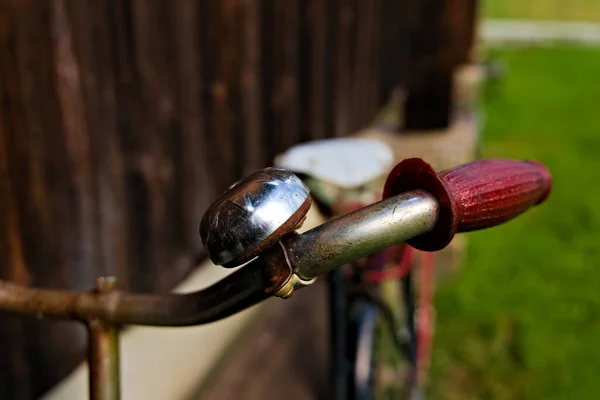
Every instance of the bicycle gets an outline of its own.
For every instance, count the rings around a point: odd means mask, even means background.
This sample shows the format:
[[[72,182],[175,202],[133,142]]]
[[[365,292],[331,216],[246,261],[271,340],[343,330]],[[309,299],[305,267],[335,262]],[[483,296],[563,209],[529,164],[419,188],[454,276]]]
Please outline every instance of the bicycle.
[[[402,398],[420,399],[424,391],[431,354],[434,322],[433,289],[436,276],[433,252],[422,252],[407,245],[397,245],[332,271],[327,276],[328,306],[328,324],[330,335],[330,351],[331,399],[370,399],[385,389],[377,380],[379,366],[388,371],[388,390],[403,394]],[[393,162],[393,152],[386,144],[375,139],[353,138],[337,138],[297,144],[275,158],[275,165],[298,174],[309,188],[317,207],[326,218],[336,217],[368,205],[381,198],[380,174],[390,169]],[[386,366],[382,359],[382,342],[389,348],[396,347],[402,358],[402,368],[398,368],[398,359]]]
[[[550,193],[551,179],[549,171],[539,163],[508,160],[481,160],[438,173],[421,159],[407,159],[394,167],[385,184],[383,200],[327,222],[302,234],[294,232],[302,222],[311,203],[308,189],[297,176],[285,170],[270,168],[256,172],[236,183],[216,200],[202,219],[200,232],[209,256],[214,263],[226,267],[242,267],[207,289],[188,294],[146,295],[118,292],[112,278],[100,278],[98,289],[88,292],[78,292],[24,287],[0,280],[0,310],[32,315],[41,318],[48,317],[77,320],[86,324],[89,334],[90,396],[91,400],[118,399],[120,395],[118,331],[120,325],[186,326],[207,323],[224,318],[273,296],[288,298],[296,291],[314,282],[317,277],[356,260],[405,241],[421,251],[436,251],[446,246],[457,232],[471,231],[491,227],[507,221],[545,200]]]
[[[420,258],[421,279],[417,280],[419,301],[415,303],[412,276],[414,254],[417,250],[405,245],[398,245],[377,253],[327,274],[328,308],[328,322],[330,341],[330,370],[332,386],[330,395],[332,399],[363,398],[373,398],[376,388],[377,372],[373,366],[380,365],[377,359],[376,342],[386,339],[380,331],[386,329],[391,340],[411,366],[403,381],[404,391],[419,392],[430,354],[429,350],[431,319],[433,253],[423,253]],[[381,198],[381,176],[385,177],[393,165],[394,159],[392,149],[380,140],[361,138],[336,138],[303,143],[292,147],[275,159],[275,165],[297,174],[309,188],[318,209],[327,218],[340,216],[375,202]],[[383,295],[384,289],[397,289],[399,298]],[[416,375],[417,358],[420,372]],[[417,346],[418,332],[421,337]],[[398,303],[403,303],[399,310]]]

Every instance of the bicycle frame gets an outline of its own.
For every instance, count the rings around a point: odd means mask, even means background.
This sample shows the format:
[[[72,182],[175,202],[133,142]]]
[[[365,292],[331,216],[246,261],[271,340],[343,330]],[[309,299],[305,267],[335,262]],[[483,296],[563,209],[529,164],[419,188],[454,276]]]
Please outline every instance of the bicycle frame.
[[[346,267],[352,267],[352,273],[348,276],[341,267],[327,274],[327,284],[329,304],[330,351],[331,393],[332,399],[371,399],[375,366],[373,362],[376,321],[380,314],[386,321],[386,326],[397,340],[399,332],[396,319],[392,310],[376,291],[379,283],[385,280],[381,274],[386,272],[386,267],[391,262],[403,268],[412,261],[404,255],[407,246],[386,249],[369,256],[360,263],[353,263]],[[332,206],[320,205],[325,215],[331,217],[342,215],[370,204],[366,197],[361,200],[345,199],[344,195],[339,195]],[[395,345],[410,359],[409,342],[399,342]],[[382,195],[375,190],[370,197],[374,200]],[[409,325],[413,315],[407,315]],[[399,261],[392,259],[400,255]],[[401,279],[399,275],[393,279]]]

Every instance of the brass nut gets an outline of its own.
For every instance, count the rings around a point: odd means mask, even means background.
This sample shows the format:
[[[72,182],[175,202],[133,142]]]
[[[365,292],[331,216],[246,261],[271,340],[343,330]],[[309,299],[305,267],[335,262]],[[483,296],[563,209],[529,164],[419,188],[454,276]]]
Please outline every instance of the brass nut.
[[[310,285],[316,281],[316,277],[309,280],[304,280],[294,273],[291,278],[287,280],[285,284],[278,290],[273,294],[276,296],[285,299],[292,297],[294,293],[295,289],[305,287]]]

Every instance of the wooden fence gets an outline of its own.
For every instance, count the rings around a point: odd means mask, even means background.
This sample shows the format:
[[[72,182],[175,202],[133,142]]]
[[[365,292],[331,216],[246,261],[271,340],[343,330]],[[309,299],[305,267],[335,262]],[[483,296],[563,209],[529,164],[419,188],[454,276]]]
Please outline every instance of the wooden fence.
[[[0,0],[0,278],[27,285],[58,288],[89,289],[98,275],[117,275],[120,288],[141,292],[165,292],[183,279],[203,252],[196,229],[204,210],[218,193],[243,174],[269,164],[276,153],[299,141],[345,135],[370,121],[393,88],[401,86],[407,90],[406,123],[412,130],[438,127],[448,123],[451,73],[456,65],[468,61],[476,0]],[[0,399],[28,399],[35,398],[69,373],[85,354],[86,334],[78,324],[0,315]]]

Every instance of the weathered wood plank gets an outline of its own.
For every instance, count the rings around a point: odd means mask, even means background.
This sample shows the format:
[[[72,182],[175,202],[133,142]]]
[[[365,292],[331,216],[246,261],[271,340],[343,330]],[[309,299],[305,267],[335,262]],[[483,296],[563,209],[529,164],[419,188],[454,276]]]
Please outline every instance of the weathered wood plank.
[[[477,0],[446,0],[442,2],[435,0],[422,0],[419,5],[419,24],[410,48],[409,64],[410,68],[405,111],[406,130],[429,130],[445,128],[449,125],[452,115],[452,96],[454,72],[457,66],[470,61],[477,4]]]
[[[98,275],[117,275],[121,288],[141,292],[167,292],[191,270],[193,258],[203,253],[196,231],[201,215],[216,195],[244,173],[271,163],[272,156],[298,141],[345,135],[369,122],[394,88],[405,86],[411,94],[406,110],[410,126],[436,125],[438,116],[448,112],[446,100],[450,70],[468,58],[476,0],[405,0],[219,0],[169,2],[158,0],[0,0],[0,217],[0,277],[33,286],[88,289]],[[33,399],[66,374],[82,358],[86,337],[80,325],[0,315],[0,366],[0,388],[0,399]]]

